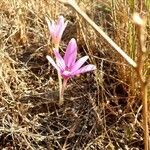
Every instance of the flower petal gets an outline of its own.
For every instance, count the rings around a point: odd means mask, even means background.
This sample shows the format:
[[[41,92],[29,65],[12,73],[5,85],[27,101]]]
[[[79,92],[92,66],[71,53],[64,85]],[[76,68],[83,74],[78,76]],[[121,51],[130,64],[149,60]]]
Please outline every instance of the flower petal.
[[[72,73],[78,70],[86,61],[89,57],[87,56],[83,56],[85,57],[80,58],[74,65],[71,70]]]
[[[48,26],[51,36],[55,36],[54,35],[56,29],[55,28],[56,24],[55,24],[54,20],[51,20],[51,21],[46,17],[45,16],[46,21],[48,25]]]
[[[62,57],[59,53],[57,49],[54,49],[54,53],[56,58],[56,60],[58,67],[62,70],[60,71],[64,71],[66,67],[65,63]]]
[[[58,70],[56,71],[60,71],[60,68],[59,68],[51,57],[47,55],[46,57],[48,60],[53,66],[54,67]]]
[[[96,69],[96,66],[91,64],[87,65],[72,73],[71,75],[76,75],[87,72],[92,71]]]
[[[67,20],[64,24],[64,17],[62,16],[60,16],[57,23],[57,29],[56,34],[59,39],[61,39],[63,33],[67,25],[68,21]]]
[[[69,43],[66,50],[64,57],[64,59],[66,66],[70,68],[71,67],[73,66],[76,60],[77,54],[77,44],[75,39],[73,38],[72,38]]]
[[[57,23],[58,26],[62,26],[64,23],[64,17],[63,16],[59,16]]]

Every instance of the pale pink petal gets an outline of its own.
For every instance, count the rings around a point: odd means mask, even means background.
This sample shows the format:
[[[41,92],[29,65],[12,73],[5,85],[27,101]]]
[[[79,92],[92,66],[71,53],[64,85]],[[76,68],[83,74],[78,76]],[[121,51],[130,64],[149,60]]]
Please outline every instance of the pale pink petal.
[[[54,34],[56,29],[55,28],[56,24],[55,24],[54,20],[52,20],[50,21],[47,17],[45,18],[48,25],[49,30],[52,37]]]
[[[85,57],[80,58],[74,65],[71,70],[71,72],[74,72],[78,70],[86,61],[89,57],[87,56],[83,56]]]
[[[63,71],[64,71],[66,67],[65,64],[65,63],[62,57],[59,53],[57,49],[54,49],[54,52],[56,59],[57,64],[59,68]]]
[[[51,19],[51,27],[49,27],[50,32],[52,35],[53,37],[56,33],[55,34],[56,31],[56,24],[53,19],[52,21]]]
[[[72,73],[71,75],[76,75],[87,72],[92,71],[96,69],[96,66],[91,64],[87,65]]]
[[[59,68],[51,57],[47,55],[46,57],[48,60],[53,66],[54,67],[58,70],[56,71],[60,71],[60,69]]]
[[[77,54],[77,44],[75,39],[73,38],[72,38],[69,43],[66,50],[64,57],[64,59],[66,66],[70,68],[72,66],[73,66],[76,60]]]
[[[56,34],[59,39],[61,39],[64,31],[67,25],[66,23],[61,26],[59,26],[58,30],[57,28],[57,33]]]
[[[67,25],[68,21],[67,20],[64,24],[64,17],[62,16],[60,16],[58,21],[57,24],[57,29],[56,34],[59,39],[61,39],[63,33]]]
[[[61,17],[59,17],[59,19],[57,23],[56,29],[56,33],[55,34],[57,38],[61,39],[62,35],[64,31],[64,19],[61,15]]]
[[[57,23],[58,26],[62,26],[64,23],[64,17],[63,16],[59,16]]]

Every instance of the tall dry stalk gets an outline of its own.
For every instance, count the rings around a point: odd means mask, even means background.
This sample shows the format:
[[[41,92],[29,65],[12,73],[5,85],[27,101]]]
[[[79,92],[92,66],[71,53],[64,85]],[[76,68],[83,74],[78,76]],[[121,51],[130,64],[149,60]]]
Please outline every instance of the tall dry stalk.
[[[144,140],[145,150],[149,150],[149,137],[148,120],[148,94],[147,96],[148,91],[149,75],[147,79],[147,75],[144,75],[144,69],[146,58],[147,50],[145,46],[145,21],[139,16],[140,15],[136,13],[133,15],[133,19],[137,27],[137,35],[139,46],[139,51],[137,59],[137,66],[136,70],[141,87],[141,94],[143,106],[143,120],[144,136]]]

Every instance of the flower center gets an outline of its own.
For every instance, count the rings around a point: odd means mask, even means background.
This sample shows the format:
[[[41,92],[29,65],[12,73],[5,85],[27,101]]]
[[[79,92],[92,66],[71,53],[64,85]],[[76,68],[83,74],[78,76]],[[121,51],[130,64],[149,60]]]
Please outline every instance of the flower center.
[[[62,74],[64,77],[69,77],[71,75],[71,71],[69,70],[71,70],[67,65],[66,67]]]
[[[63,74],[67,76],[68,75],[70,75],[70,71],[65,70],[63,73]]]

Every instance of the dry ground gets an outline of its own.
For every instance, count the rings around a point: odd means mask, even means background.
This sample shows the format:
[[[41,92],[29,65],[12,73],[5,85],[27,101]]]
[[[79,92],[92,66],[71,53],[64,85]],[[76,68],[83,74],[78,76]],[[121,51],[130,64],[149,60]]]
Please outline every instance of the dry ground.
[[[133,71],[119,55],[108,46],[93,30],[86,22],[71,9],[53,0],[43,0],[39,1],[35,0],[1,0],[0,3],[0,149],[5,150],[67,150],[143,150],[143,133],[141,111],[141,100],[139,94],[137,79]],[[77,39],[79,48],[78,53],[79,56],[90,55],[90,63],[94,63],[98,68],[95,72],[85,74],[70,80],[65,95],[65,103],[62,107],[58,106],[58,83],[57,72],[48,62],[45,57],[48,52],[52,56],[52,46],[47,25],[45,20],[45,16],[56,20],[61,13],[69,22],[61,43],[62,54],[69,40],[73,37]],[[132,6],[132,2],[117,0],[114,4],[111,0],[104,1],[100,0],[94,1],[87,0],[83,1],[78,1],[79,4],[94,21],[103,28],[106,33],[113,39],[135,60],[138,46],[135,29],[131,14],[135,10],[139,11],[138,3]],[[148,17],[148,3],[143,9],[142,13]],[[147,38],[147,48],[149,48],[149,35]],[[149,32],[149,26],[147,26],[147,35]]]

